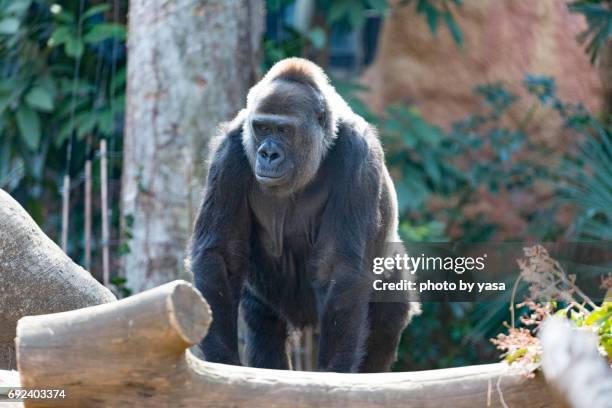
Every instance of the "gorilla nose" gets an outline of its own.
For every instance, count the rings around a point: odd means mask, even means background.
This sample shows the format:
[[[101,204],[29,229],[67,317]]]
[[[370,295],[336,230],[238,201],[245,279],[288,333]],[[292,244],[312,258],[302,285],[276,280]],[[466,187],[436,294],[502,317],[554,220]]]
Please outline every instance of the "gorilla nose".
[[[280,146],[276,143],[272,141],[265,141],[259,148],[257,152],[260,160],[262,160],[269,165],[277,165],[281,163],[284,159],[284,153]]]

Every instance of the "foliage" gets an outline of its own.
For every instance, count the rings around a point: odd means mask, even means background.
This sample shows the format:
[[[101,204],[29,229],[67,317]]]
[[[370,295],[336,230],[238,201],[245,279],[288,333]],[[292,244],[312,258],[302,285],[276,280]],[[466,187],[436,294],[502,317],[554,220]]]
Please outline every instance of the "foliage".
[[[114,9],[104,3],[87,7],[84,0],[67,0],[54,2],[39,0],[26,0],[20,1],[0,0],[0,187],[6,189],[21,202],[38,223],[53,237],[60,226],[59,210],[61,181],[65,172],[72,176],[72,213],[69,251],[76,254],[82,245],[82,202],[80,189],[84,160],[94,158],[94,151],[101,137],[111,139],[111,148],[119,148],[121,141],[125,78],[125,25],[119,21],[120,12],[127,6],[126,1],[115,2],[118,8]],[[98,190],[99,166],[96,161],[94,168],[94,195]],[[118,175],[119,163],[111,158],[111,175]]]
[[[369,15],[383,15],[387,12],[389,5],[387,0],[349,0],[317,1],[315,15],[311,26],[304,32],[299,31],[282,16],[291,6],[295,5],[295,0],[266,0],[268,13],[277,16],[276,21],[270,22],[276,35],[271,39],[268,35],[264,40],[264,68],[268,68],[281,59],[293,56],[310,57],[315,53],[325,53],[330,46],[330,39],[333,29],[342,31],[359,29],[363,27]],[[461,30],[455,19],[455,9],[462,6],[462,0],[402,0],[398,6],[411,6],[415,4],[414,11],[426,20],[432,35],[437,35],[440,22],[443,21],[458,46],[462,46],[464,41]]]
[[[558,172],[561,176],[556,180],[561,199],[573,204],[577,209],[577,215],[573,226],[576,236],[589,239],[606,240],[612,239],[612,128],[593,116],[580,104],[570,104],[564,103],[554,94],[555,84],[550,78],[527,77],[526,85],[539,99],[542,103],[552,107],[560,116],[564,120],[566,128],[572,131],[577,137],[577,142],[574,148],[566,152]]]
[[[519,260],[520,278],[529,284],[530,296],[521,306],[527,305],[531,312],[527,315],[521,316],[520,321],[525,327],[516,328],[513,320],[508,335],[501,333],[496,338],[491,340],[503,353],[502,358],[510,364],[517,364],[525,368],[530,373],[539,368],[541,352],[539,340],[535,335],[543,322],[553,314],[571,320],[575,326],[597,334],[601,353],[612,363],[612,302],[605,300],[599,307],[575,285],[573,277],[565,272],[558,262],[551,258],[544,247],[538,245],[524,249],[525,259]],[[602,289],[612,290],[612,276],[602,281]],[[612,292],[608,291],[607,300]],[[510,304],[514,306],[514,298]]]
[[[404,0],[400,2],[404,4],[416,3],[416,12],[421,15],[426,19],[429,28],[434,37],[437,33],[440,20],[444,21],[454,40],[458,46],[462,46],[464,42],[462,33],[455,19],[453,8],[461,7],[463,3],[463,0],[444,0],[440,1],[424,0]]]
[[[386,149],[386,158],[396,185],[402,222],[401,231],[405,239],[421,241],[443,241],[460,239],[469,242],[482,242],[493,239],[512,239],[523,238],[529,233],[541,238],[556,232],[546,227],[540,227],[530,220],[541,218],[550,220],[542,215],[552,211],[552,205],[535,205],[522,209],[516,216],[500,215],[496,211],[517,211],[513,208],[502,207],[503,202],[507,206],[512,195],[536,195],[547,182],[549,191],[554,187],[548,178],[551,151],[531,140],[527,131],[529,123],[533,116],[533,108],[526,112],[520,121],[508,121],[509,113],[519,99],[500,82],[478,86],[474,91],[482,99],[482,110],[456,123],[447,131],[425,121],[415,107],[395,105],[389,107],[384,116],[377,118],[369,111],[365,115],[377,125]],[[346,87],[338,87],[339,91],[346,93]],[[525,229],[516,229],[517,225],[525,225]],[[349,102],[353,91],[349,89]],[[493,204],[484,205],[487,201]]]
[[[124,298],[128,297],[132,295],[132,291],[127,285],[127,279],[125,278],[116,276],[112,278],[110,282],[113,286],[113,291],[118,298]]]
[[[554,79],[547,77],[527,75],[523,84],[532,105],[516,120],[509,120],[510,112],[516,113],[520,99],[509,92],[501,82],[478,86],[473,90],[482,99],[482,109],[444,130],[425,121],[415,107],[400,105],[389,106],[384,116],[373,115],[355,96],[363,87],[340,82],[335,85],[357,112],[378,126],[400,203],[401,217],[400,231],[404,239],[411,241],[439,241],[458,240],[476,242],[504,239],[525,239],[528,233],[535,239],[554,240],[565,232],[568,237],[586,237],[604,239],[610,234],[608,214],[612,204],[609,200],[612,172],[609,146],[610,131],[580,104],[565,103],[557,97]],[[428,303],[423,305],[424,314],[416,319],[405,333],[400,346],[400,360],[394,368],[400,370],[454,366],[486,361],[492,356],[492,350],[481,340],[497,333],[508,312],[501,298],[496,304],[458,304]],[[554,152],[546,145],[533,141],[530,132],[540,109],[556,111],[561,120],[562,131],[574,141],[565,152],[558,149]],[[554,224],[555,209],[568,204],[576,207],[576,222],[569,230]],[[541,197],[515,217],[508,218],[508,213],[517,210],[511,202],[529,203],[531,197]],[[525,330],[511,330],[510,340],[527,340]],[[521,222],[528,228],[517,232],[507,229],[506,219],[511,227]],[[411,352],[421,342],[429,352],[416,354]],[[523,359],[529,359],[536,350],[530,347]],[[432,338],[436,339],[437,347],[426,347]],[[511,193],[519,197],[511,201]],[[485,207],[486,199],[493,204]]]
[[[608,0],[578,0],[569,4],[569,10],[574,13],[583,14],[587,21],[588,27],[584,32],[579,35],[578,40],[582,43],[586,43],[586,51],[590,56],[592,62],[595,62],[601,49],[612,37],[612,3]]]

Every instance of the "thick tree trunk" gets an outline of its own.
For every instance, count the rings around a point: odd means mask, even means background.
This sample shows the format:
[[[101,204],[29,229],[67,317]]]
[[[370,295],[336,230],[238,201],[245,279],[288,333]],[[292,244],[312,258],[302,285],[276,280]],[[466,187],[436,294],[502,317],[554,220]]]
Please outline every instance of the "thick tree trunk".
[[[45,235],[21,206],[6,192],[0,189],[0,368],[14,368],[16,364],[14,345],[16,323],[22,316],[60,312],[110,302],[116,299],[112,293],[100,284],[86,271],[76,264],[52,241]]]
[[[179,277],[188,277],[184,267],[185,251],[204,183],[207,143],[219,122],[231,119],[245,103],[245,95],[257,76],[259,47],[263,30],[264,5],[262,0],[131,0],[130,4],[128,76],[122,195],[122,219],[132,218],[131,239],[125,241],[131,249],[122,262],[128,286],[139,292]]]
[[[22,386],[29,388],[64,389],[69,397],[64,400],[26,402],[26,407],[61,406],[90,407],[145,407],[172,406],[256,408],[293,407],[322,407],[331,408],[362,407],[501,407],[501,395],[508,407],[562,407],[539,376],[531,379],[503,364],[497,364],[408,373],[362,374],[346,374],[267,370],[208,363],[198,359],[185,349],[204,336],[211,320],[209,308],[201,295],[186,282],[176,281],[117,302],[59,314],[23,318],[18,322],[18,364]]]

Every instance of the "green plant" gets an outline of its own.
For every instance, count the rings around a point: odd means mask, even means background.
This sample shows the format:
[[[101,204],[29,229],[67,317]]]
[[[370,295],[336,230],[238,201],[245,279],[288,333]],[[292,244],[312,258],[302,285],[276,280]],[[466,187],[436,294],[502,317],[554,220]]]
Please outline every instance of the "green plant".
[[[64,173],[72,176],[70,239],[68,251],[79,257],[83,243],[83,205],[81,184],[85,159],[94,159],[94,194],[98,192],[99,164],[94,154],[100,138],[110,139],[111,147],[111,178],[119,176],[120,164],[113,154],[121,145],[125,79],[125,26],[121,20],[128,3],[123,0],[114,2],[114,7],[104,4],[89,6],[86,0],[66,0],[60,1],[26,0],[18,1],[0,0],[0,188],[6,189],[21,202],[38,223],[52,236],[59,237],[60,220],[59,211],[61,187]],[[97,218],[94,218],[94,229],[98,228]]]
[[[612,127],[588,112],[582,104],[563,103],[555,93],[555,84],[551,77],[528,76],[525,81],[525,85],[529,91],[537,97],[542,104],[552,107],[564,121],[565,128],[575,135],[575,144],[564,153],[564,157],[557,169],[555,181],[559,195],[559,202],[573,204],[577,211],[571,234],[579,238],[606,240],[612,239]]]
[[[578,40],[581,44],[586,44],[586,51],[590,56],[592,62],[595,62],[599,55],[600,51],[612,37],[612,2],[609,0],[580,0],[572,2],[568,5],[570,12],[583,14],[587,21],[588,27],[584,32],[579,35]]]
[[[438,31],[439,22],[442,20],[450,32],[455,42],[458,46],[462,46],[464,42],[464,39],[460,28],[456,21],[453,9],[462,6],[464,0],[444,0],[440,1],[424,0],[403,0],[401,3],[405,4],[416,3],[416,11],[425,18],[432,34],[435,36]]]
[[[267,0],[266,4],[268,12],[277,15],[276,23],[268,32],[264,39],[264,68],[268,68],[281,59],[293,56],[307,56],[312,53],[326,54],[329,44],[330,37],[333,29],[344,31],[358,29],[364,26],[367,20],[368,14],[384,15],[389,7],[387,0],[350,0],[316,1],[316,10],[312,25],[304,32],[298,30],[293,26],[286,23],[283,13],[289,6],[295,4],[295,0]],[[410,6],[415,3],[414,11],[426,20],[433,36],[437,35],[440,22],[443,21],[458,46],[462,46],[464,41],[460,28],[455,19],[456,9],[462,6],[462,0],[404,0],[399,3],[400,6]],[[269,35],[273,32],[274,36]]]
[[[519,260],[520,278],[529,285],[530,295],[520,306],[528,306],[529,314],[520,316],[522,327],[518,327],[513,315],[512,323],[508,327],[508,334],[501,333],[491,340],[503,353],[502,358],[510,364],[520,364],[531,373],[540,366],[541,349],[539,340],[535,335],[543,322],[550,316],[555,315],[571,320],[579,328],[584,328],[597,334],[602,353],[612,365],[612,302],[604,300],[601,305],[597,305],[577,287],[572,276],[567,274],[558,262],[551,258],[546,249],[539,245],[524,248],[525,258]],[[602,289],[612,290],[612,276],[602,281]],[[514,308],[515,300],[511,300],[511,307]],[[608,292],[608,299],[612,292]]]

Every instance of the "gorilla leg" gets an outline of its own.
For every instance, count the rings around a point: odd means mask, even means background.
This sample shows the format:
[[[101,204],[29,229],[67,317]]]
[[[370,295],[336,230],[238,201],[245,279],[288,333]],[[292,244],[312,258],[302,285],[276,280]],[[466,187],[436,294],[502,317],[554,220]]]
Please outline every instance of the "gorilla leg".
[[[275,369],[290,369],[291,367],[287,348],[288,330],[286,322],[273,310],[261,301],[245,287],[241,302],[244,318],[246,325],[246,364],[251,367]]]
[[[398,302],[372,302],[369,306],[369,323],[370,327],[366,350],[366,355],[359,369],[360,372],[384,372],[389,371],[392,364],[396,358],[396,353],[402,332],[408,321],[409,304]]]

